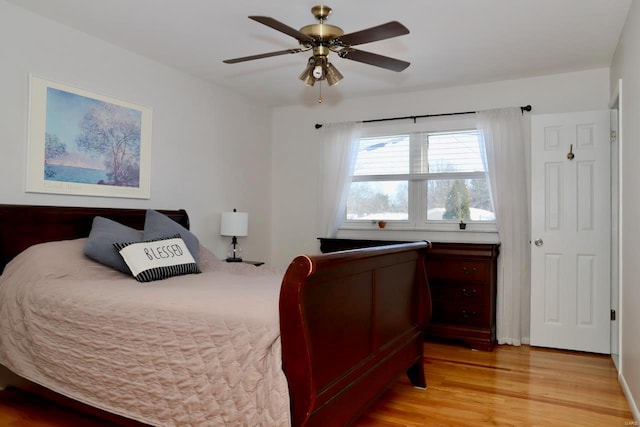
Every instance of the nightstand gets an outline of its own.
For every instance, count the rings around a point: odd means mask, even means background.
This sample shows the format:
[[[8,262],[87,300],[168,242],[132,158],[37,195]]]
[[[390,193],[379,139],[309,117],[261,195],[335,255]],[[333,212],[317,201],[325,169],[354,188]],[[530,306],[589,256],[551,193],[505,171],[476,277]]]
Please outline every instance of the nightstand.
[[[235,260],[231,261],[228,259],[225,261],[228,263],[243,263],[250,264],[256,266],[260,266],[266,263],[262,261],[255,261],[245,260],[241,260],[236,258]]]
[[[460,340],[475,349],[491,351],[496,341],[496,322],[497,260],[499,252],[499,244],[436,243],[428,250],[425,261],[433,308],[432,318],[426,331],[426,337],[456,340]]]
[[[261,261],[256,261],[245,260],[241,261],[244,263],[251,264],[255,266],[260,266],[266,263]]]

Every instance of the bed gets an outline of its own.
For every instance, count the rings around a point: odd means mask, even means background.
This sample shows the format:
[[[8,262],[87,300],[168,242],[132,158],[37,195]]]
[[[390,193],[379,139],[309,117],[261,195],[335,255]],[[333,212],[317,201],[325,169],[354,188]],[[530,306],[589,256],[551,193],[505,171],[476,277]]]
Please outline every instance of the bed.
[[[401,375],[406,373],[414,387],[426,388],[423,366],[423,332],[430,315],[430,301],[424,263],[427,241],[295,258],[283,275],[268,268],[223,263],[201,246],[200,261],[202,274],[180,276],[146,285],[85,258],[81,251],[96,215],[142,230],[146,210],[72,207],[0,205],[0,270],[0,309],[2,334],[13,338],[0,341],[0,359],[5,371],[4,385],[34,386],[98,409],[118,420],[158,425],[337,426],[350,424]],[[160,210],[163,214],[188,229],[189,219],[185,210]],[[34,349],[25,345],[44,336]],[[232,357],[218,348],[231,346]],[[16,306],[19,314],[10,314],[8,306]],[[112,321],[116,322],[105,331],[99,328]],[[106,336],[116,337],[117,344],[107,341]],[[114,294],[126,297],[124,304]],[[26,320],[35,312],[36,320]]]

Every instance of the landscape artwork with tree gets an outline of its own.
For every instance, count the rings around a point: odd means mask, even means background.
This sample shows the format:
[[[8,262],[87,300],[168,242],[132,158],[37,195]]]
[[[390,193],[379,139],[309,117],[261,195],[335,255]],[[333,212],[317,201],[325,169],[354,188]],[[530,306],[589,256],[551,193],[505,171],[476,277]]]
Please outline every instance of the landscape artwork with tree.
[[[145,198],[149,197],[149,168],[148,159],[151,112],[146,108],[31,76],[31,98],[30,153],[27,191],[46,192],[69,194]]]

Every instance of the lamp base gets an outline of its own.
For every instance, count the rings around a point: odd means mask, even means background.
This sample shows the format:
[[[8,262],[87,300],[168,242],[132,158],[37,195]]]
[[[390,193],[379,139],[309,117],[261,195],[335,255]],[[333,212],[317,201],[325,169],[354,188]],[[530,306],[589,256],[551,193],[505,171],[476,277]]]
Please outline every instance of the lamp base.
[[[242,255],[243,253],[242,248],[238,245],[236,236],[233,236],[232,241],[227,248],[227,255],[226,262],[242,262]]]

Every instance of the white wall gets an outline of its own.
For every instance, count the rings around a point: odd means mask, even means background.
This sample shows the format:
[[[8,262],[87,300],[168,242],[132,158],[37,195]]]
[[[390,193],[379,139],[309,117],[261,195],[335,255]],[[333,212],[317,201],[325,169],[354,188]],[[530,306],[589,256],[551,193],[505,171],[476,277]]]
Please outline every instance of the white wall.
[[[621,335],[621,382],[631,403],[636,420],[640,421],[640,343],[638,332],[640,325],[640,287],[637,282],[640,277],[640,224],[637,219],[640,215],[640,193],[637,186],[640,181],[640,170],[637,165],[640,155],[640,4],[635,0],[631,6],[623,32],[615,54],[611,69],[611,88],[618,86],[618,80],[622,78],[622,91],[620,95],[621,127],[621,195],[622,203],[621,210],[622,218],[620,230],[621,236],[621,311],[620,315]]]
[[[229,92],[200,80],[36,15],[0,0],[0,203],[173,209],[184,208],[190,213],[193,231],[219,256],[224,256],[227,239],[218,236],[220,212],[234,208],[250,212],[249,237],[239,239],[248,259],[268,260],[270,247],[270,159],[271,112]],[[151,198],[147,200],[25,193],[28,105],[28,73],[152,108],[153,116],[151,159]]]
[[[332,105],[332,91],[339,91],[339,86],[325,90],[323,104],[310,107],[304,105],[279,108],[274,111],[273,128],[273,163],[272,260],[275,265],[285,267],[294,256],[303,253],[319,253],[317,226],[319,210],[317,194],[318,188],[318,158],[320,145],[319,132],[313,128],[315,123],[329,123],[380,118],[489,109],[532,104],[534,114],[591,110],[608,108],[609,96],[609,69],[597,69],[579,72],[469,86],[349,100]],[[431,233],[415,237],[439,241],[438,235]],[[348,84],[349,75],[345,77],[343,84]],[[372,230],[371,238],[375,238],[376,230]],[[378,236],[389,238],[389,233]]]

